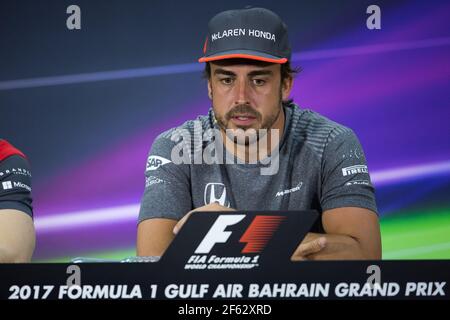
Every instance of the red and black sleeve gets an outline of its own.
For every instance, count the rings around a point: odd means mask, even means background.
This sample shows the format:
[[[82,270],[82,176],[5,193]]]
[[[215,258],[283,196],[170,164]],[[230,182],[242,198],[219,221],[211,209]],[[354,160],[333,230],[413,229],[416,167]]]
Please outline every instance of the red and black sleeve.
[[[33,215],[31,188],[31,175],[29,163],[25,155],[19,150],[6,141],[0,139],[0,209],[15,209],[24,212],[32,217]]]

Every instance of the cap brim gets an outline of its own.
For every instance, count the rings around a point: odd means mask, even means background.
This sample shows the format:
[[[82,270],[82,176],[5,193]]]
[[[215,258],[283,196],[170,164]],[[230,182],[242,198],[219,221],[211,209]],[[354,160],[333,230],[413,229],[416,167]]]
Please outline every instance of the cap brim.
[[[238,58],[243,59],[248,59],[261,61],[273,63],[284,64],[289,60],[286,58],[282,58],[270,55],[264,53],[247,50],[234,50],[232,51],[228,51],[222,52],[209,56],[202,57],[197,61],[201,63],[220,60],[229,59],[234,59]]]

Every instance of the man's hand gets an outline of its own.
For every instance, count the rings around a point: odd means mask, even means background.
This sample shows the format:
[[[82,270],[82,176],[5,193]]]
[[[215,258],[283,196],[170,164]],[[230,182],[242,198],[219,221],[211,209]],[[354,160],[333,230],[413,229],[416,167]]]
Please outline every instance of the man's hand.
[[[327,240],[325,236],[320,234],[314,233],[308,233],[303,240],[294,253],[291,258],[292,261],[297,261],[308,260],[308,256],[317,253],[321,251],[325,248],[327,244]]]
[[[210,211],[235,211],[235,209],[225,207],[217,203],[213,203],[194,209],[189,212],[180,220],[178,222],[173,229],[173,233],[176,235],[187,220],[193,212]]]

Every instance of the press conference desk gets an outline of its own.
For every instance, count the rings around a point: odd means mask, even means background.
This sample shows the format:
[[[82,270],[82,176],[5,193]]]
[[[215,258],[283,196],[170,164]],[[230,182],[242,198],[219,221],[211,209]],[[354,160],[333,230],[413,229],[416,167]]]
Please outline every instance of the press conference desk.
[[[60,299],[79,300],[102,299],[196,300],[213,299],[253,300],[257,301],[299,299],[449,299],[450,260],[432,261],[314,261],[291,262],[290,257],[319,215],[313,211],[285,211],[279,212],[224,212],[193,213],[159,261],[151,262],[44,264],[0,264],[0,299],[32,300],[36,299]]]
[[[222,269],[217,268],[217,264],[211,268],[185,269],[186,265],[174,264],[164,259],[159,262],[147,263],[93,263],[71,264],[0,264],[0,299],[36,300],[47,299],[85,300],[92,299],[147,299],[151,300],[194,299],[253,299],[257,300],[295,299],[450,299],[449,285],[450,277],[450,260],[417,261],[313,261],[293,262],[252,267],[247,269],[233,268],[241,263],[222,263]]]

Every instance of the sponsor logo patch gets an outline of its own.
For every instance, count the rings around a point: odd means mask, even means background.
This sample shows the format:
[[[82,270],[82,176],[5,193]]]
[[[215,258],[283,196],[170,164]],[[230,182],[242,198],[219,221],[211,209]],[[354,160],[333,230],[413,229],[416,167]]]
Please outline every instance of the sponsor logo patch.
[[[153,176],[148,176],[150,177],[146,177],[146,182],[145,186],[148,187],[152,185],[157,184],[164,183],[165,181],[157,177]]]
[[[171,161],[165,158],[158,156],[150,156],[149,158],[148,156],[146,167],[146,172],[149,171],[157,170],[160,167],[166,164],[171,162]]]
[[[224,184],[222,183],[209,183],[205,186],[204,195],[204,204],[207,205],[213,203],[218,203],[222,206],[226,207],[230,207],[230,203],[227,199],[227,190]]]
[[[31,192],[31,187],[21,182],[5,181],[1,183],[4,190],[7,190],[15,188],[21,188],[25,189],[30,192]]]
[[[366,165],[353,165],[355,166],[346,167],[342,169],[342,172],[343,176],[354,175],[352,174],[363,173],[368,173],[368,170]]]
[[[355,180],[353,181],[348,182],[344,185],[348,186],[355,185],[371,185],[370,182],[371,181],[365,180]]]
[[[2,182],[3,189],[6,190],[14,188],[12,186],[12,182],[10,181],[4,181],[6,182]]]
[[[296,187],[289,189],[277,192],[275,196],[276,197],[284,196],[284,195],[292,193],[300,190],[303,184],[303,182],[300,182]]]

